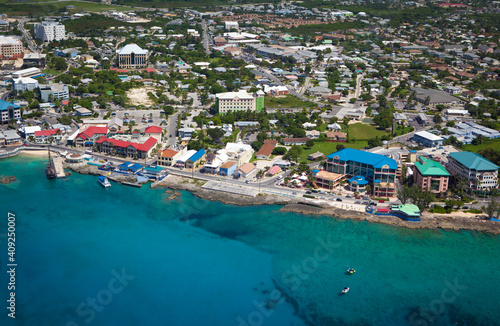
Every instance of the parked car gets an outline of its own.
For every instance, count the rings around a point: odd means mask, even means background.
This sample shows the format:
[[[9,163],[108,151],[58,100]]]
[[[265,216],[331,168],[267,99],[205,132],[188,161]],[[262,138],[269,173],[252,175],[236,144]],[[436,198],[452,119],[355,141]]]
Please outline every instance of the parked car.
[[[380,198],[379,203],[384,203],[385,201],[381,199]]]
[[[340,198],[336,198],[336,201],[342,202],[342,199]]]

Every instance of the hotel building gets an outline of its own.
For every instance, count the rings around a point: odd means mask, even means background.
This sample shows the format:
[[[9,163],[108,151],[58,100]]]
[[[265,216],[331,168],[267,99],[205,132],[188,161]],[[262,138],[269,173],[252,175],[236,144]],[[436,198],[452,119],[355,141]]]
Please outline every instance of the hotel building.
[[[23,50],[23,46],[22,42],[19,38],[10,36],[0,36],[0,60],[7,59],[15,59],[22,58],[24,55]]]
[[[449,177],[450,175],[443,166],[439,163],[421,156],[414,166],[413,177],[414,181],[418,186],[421,190],[426,190],[439,195],[443,194],[447,191],[449,183]]]
[[[469,188],[475,191],[490,191],[498,186],[498,171],[499,167],[478,154],[470,152],[456,152],[448,154],[449,161],[447,165],[447,169],[450,173],[452,175],[460,177],[468,182]]]
[[[396,187],[395,182],[398,169],[397,162],[393,159],[387,157],[383,155],[376,154],[354,149],[347,148],[331,154],[327,156],[326,171],[337,174],[341,174],[350,177],[353,183],[350,187],[356,191],[358,187],[357,182],[362,178],[351,178],[354,177],[361,177],[369,183],[372,187],[374,196],[379,197],[392,197],[396,195]]]

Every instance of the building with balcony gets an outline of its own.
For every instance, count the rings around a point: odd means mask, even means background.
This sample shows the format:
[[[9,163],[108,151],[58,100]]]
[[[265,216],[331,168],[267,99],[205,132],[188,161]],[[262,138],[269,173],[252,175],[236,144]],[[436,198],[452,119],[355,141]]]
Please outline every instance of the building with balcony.
[[[34,25],[34,29],[36,38],[44,42],[59,41],[65,38],[65,26],[59,22],[49,21],[44,21]]]
[[[439,163],[421,156],[418,161],[414,164],[413,176],[414,181],[420,189],[429,191],[436,194],[441,195],[447,191],[449,183],[449,177],[450,175],[446,169]]]
[[[69,90],[67,85],[61,84],[47,84],[45,85],[39,85],[41,100],[43,102],[49,102],[53,100],[58,99],[63,101],[65,100],[69,100]]]
[[[498,166],[478,154],[470,152],[456,152],[448,154],[449,161],[446,167],[450,174],[456,177],[460,177],[468,182],[469,188],[476,192],[488,192],[498,187]]]
[[[326,171],[351,177],[356,177],[352,180],[359,184],[357,177],[363,177],[367,181],[366,185],[370,184],[373,191],[374,196],[379,197],[393,197],[396,193],[396,187],[395,182],[398,169],[397,163],[395,160],[385,156],[354,149],[346,148],[331,154],[327,156]]]

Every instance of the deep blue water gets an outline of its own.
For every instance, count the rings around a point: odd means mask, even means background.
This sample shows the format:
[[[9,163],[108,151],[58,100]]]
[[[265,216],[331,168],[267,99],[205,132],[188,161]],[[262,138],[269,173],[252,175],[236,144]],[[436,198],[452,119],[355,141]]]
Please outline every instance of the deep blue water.
[[[164,189],[132,188],[113,183],[112,188],[102,189],[94,176],[73,175],[63,180],[47,180],[44,175],[44,159],[18,157],[0,161],[0,175],[15,175],[19,182],[0,186],[0,295],[5,307],[0,310],[0,325],[307,325],[496,325],[500,319],[498,300],[500,285],[499,237],[470,231],[413,230],[361,222],[278,212],[279,206],[235,207],[199,199],[184,191],[179,199],[170,200]],[[16,214],[16,319],[8,318],[9,278],[7,272],[8,254],[6,233],[8,211]],[[345,296],[337,295],[345,285],[352,290]],[[356,275],[344,275],[348,267],[356,268]]]

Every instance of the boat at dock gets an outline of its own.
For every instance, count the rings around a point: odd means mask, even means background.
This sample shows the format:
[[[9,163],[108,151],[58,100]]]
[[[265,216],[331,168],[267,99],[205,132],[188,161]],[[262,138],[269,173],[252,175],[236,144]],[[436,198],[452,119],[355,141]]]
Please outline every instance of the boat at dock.
[[[46,168],[46,175],[48,179],[52,179],[56,178],[57,175],[55,167],[52,161],[52,159],[50,153],[50,147],[49,145],[48,152],[48,162]]]
[[[101,176],[100,176],[98,180],[98,181],[102,186],[106,188],[111,187],[111,185],[107,177]]]

